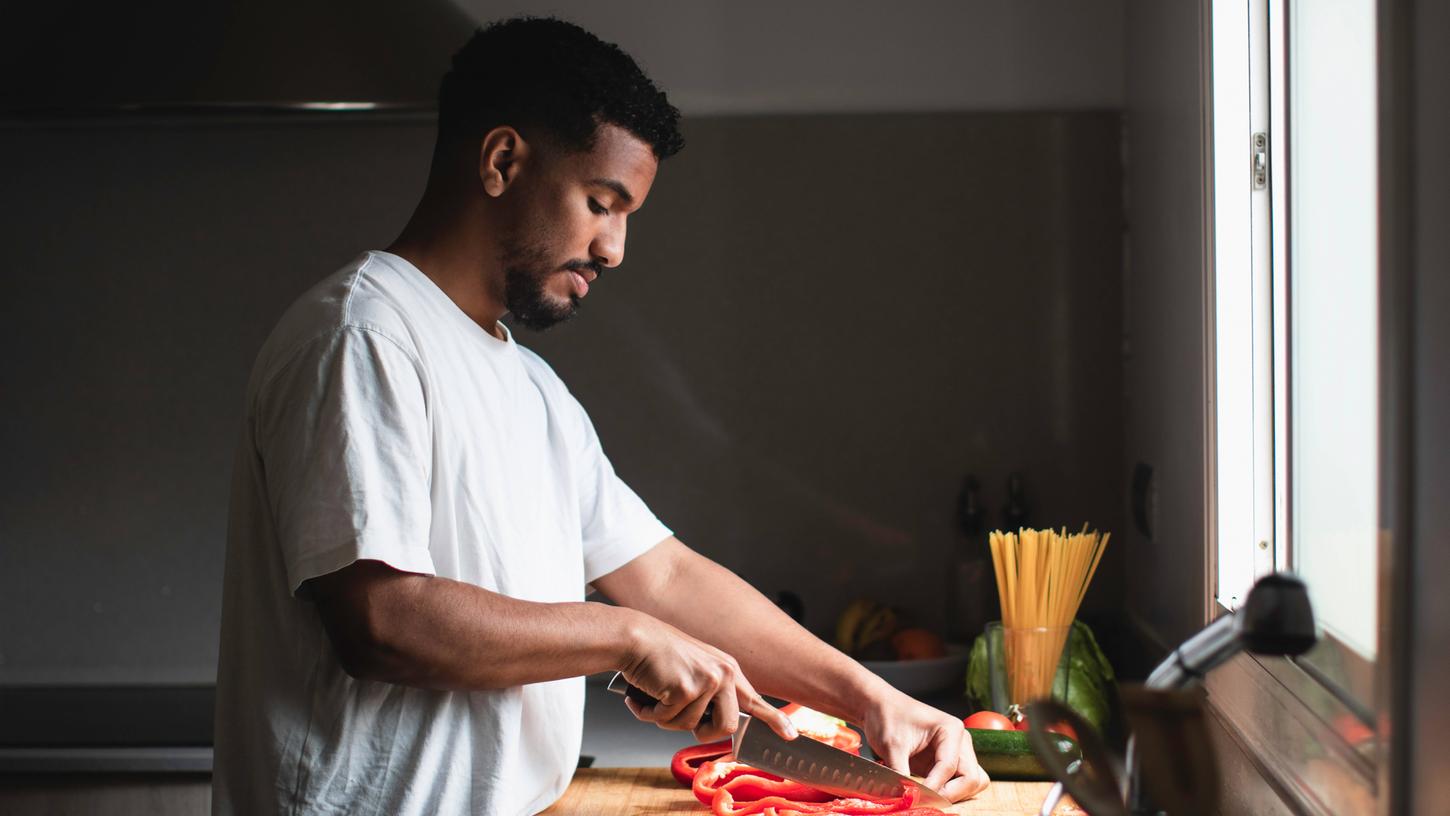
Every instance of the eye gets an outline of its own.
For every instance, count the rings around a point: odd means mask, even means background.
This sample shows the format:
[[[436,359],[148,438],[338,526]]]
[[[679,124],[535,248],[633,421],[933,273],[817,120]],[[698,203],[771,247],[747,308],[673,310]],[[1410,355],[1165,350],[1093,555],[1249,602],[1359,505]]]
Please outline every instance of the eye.
[[[608,209],[600,204],[597,200],[591,197],[588,200],[589,209],[596,215],[604,215],[608,213]]]

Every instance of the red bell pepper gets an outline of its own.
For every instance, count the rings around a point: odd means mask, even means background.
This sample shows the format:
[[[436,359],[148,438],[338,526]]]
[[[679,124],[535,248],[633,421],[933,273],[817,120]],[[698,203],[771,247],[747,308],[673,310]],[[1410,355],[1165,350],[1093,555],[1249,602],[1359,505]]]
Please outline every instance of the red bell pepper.
[[[847,816],[945,816],[941,810],[916,805],[917,791],[913,787],[902,796],[885,799],[837,798],[824,791],[736,762],[731,755],[731,740],[686,747],[675,754],[671,763],[671,773],[682,784],[689,785],[697,799],[711,807],[715,816],[824,816],[829,813]],[[861,740],[859,734],[839,720],[795,704],[789,704],[783,710],[803,735],[859,755]]]
[[[913,787],[901,796],[882,799],[858,798],[838,798],[825,792],[799,783],[788,781],[738,762],[705,762],[696,776],[693,791],[698,799],[710,805],[715,816],[808,816],[815,814],[842,814],[846,816],[873,816],[877,814],[889,814],[893,816],[943,816],[942,812],[934,808],[916,806],[918,791]]]
[[[858,733],[840,721],[794,703],[789,703],[781,711],[792,719],[800,733],[853,754],[860,755],[861,739]],[[690,786],[701,763],[726,757],[731,752],[731,740],[725,739],[717,742],[696,745],[683,748],[673,756],[670,767],[673,777],[683,785]]]
[[[860,755],[861,739],[859,734],[839,719],[820,713],[796,703],[789,703],[780,710],[787,715],[800,733],[853,754]]]
[[[729,789],[721,789],[712,803],[713,816],[812,816],[837,813],[842,816],[874,816],[888,814],[892,816],[946,816],[943,812],[934,808],[916,806],[917,792],[913,787],[902,796],[881,800],[858,798],[838,798],[818,803],[794,801],[790,799],[776,796],[764,797],[753,801],[737,800]]]
[[[832,800],[832,795],[806,785],[788,780],[742,763],[730,761],[707,761],[701,765],[693,781],[692,790],[697,799],[708,806],[714,802],[722,791],[741,801],[761,799],[771,797],[789,799],[798,802],[822,802]]]
[[[695,745],[681,749],[673,756],[670,768],[672,774],[679,783],[690,787],[701,764],[707,761],[718,760],[730,754],[732,749],[732,742],[729,738],[715,742]]]

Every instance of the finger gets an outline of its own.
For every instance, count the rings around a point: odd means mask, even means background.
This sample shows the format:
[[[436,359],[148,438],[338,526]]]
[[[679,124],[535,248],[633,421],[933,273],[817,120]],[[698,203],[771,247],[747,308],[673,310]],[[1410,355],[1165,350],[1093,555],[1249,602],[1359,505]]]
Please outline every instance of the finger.
[[[936,763],[925,778],[925,783],[929,788],[940,790],[948,780],[955,776],[959,768],[964,729],[941,729],[934,735]]]
[[[712,697],[707,694],[701,694],[680,709],[678,713],[660,724],[664,727],[673,730],[680,730],[693,731],[699,726],[706,710],[712,701]]]
[[[672,690],[666,690],[657,696],[658,702],[654,705],[644,710],[651,710],[650,721],[662,727],[669,728],[667,724],[679,717],[682,713],[696,698],[691,696],[687,690],[677,688]]]
[[[731,682],[722,686],[710,702],[713,707],[709,720],[700,724],[694,731],[696,738],[703,742],[711,742],[726,738],[733,734],[738,728],[739,712],[735,684]]]
[[[960,769],[961,775],[947,782],[941,790],[942,795],[954,802],[959,802],[979,794],[989,786],[990,780],[985,771],[972,760],[969,768],[965,763]]]
[[[655,722],[655,712],[656,706],[644,706],[634,700],[634,699],[626,697],[625,702],[626,706],[630,711],[638,720],[651,723]]]
[[[795,726],[783,712],[771,705],[751,689],[741,698],[743,713],[749,714],[755,719],[764,721],[773,731],[785,739],[792,740],[796,739],[799,735]]]
[[[904,745],[888,742],[883,747],[882,758],[887,766],[898,773],[910,775],[908,762],[910,757]]]
[[[954,776],[957,769],[956,764],[943,761],[938,761],[931,769],[923,780],[923,784],[929,788],[940,791],[948,780]]]
[[[986,790],[990,784],[990,779],[986,771],[979,766],[975,766],[971,777],[973,780],[973,786],[968,796],[974,796]]]

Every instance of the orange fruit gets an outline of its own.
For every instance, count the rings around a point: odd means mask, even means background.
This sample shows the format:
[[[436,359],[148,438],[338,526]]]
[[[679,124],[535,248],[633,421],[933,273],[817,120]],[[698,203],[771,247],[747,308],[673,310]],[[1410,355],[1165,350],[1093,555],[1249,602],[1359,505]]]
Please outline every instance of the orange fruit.
[[[921,628],[909,628],[898,631],[892,638],[892,644],[898,660],[917,660],[943,657],[946,653],[945,644],[936,633]]]

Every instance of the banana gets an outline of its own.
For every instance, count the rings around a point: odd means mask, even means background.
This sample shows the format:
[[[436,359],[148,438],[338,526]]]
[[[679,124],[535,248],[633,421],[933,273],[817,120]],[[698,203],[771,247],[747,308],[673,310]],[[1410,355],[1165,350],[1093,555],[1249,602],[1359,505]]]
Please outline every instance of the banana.
[[[897,630],[897,618],[895,612],[888,607],[878,606],[863,624],[857,635],[855,645],[858,652],[864,651],[876,643],[887,640]]]
[[[836,634],[836,646],[849,655],[858,656],[873,645],[888,638],[896,631],[898,624],[895,612],[891,609],[868,599],[856,599],[844,610],[837,623]]]
[[[849,604],[838,619],[835,638],[836,646],[848,655],[854,653],[857,647],[858,639],[858,631],[865,620],[875,609],[876,604],[868,599],[858,599]]]

